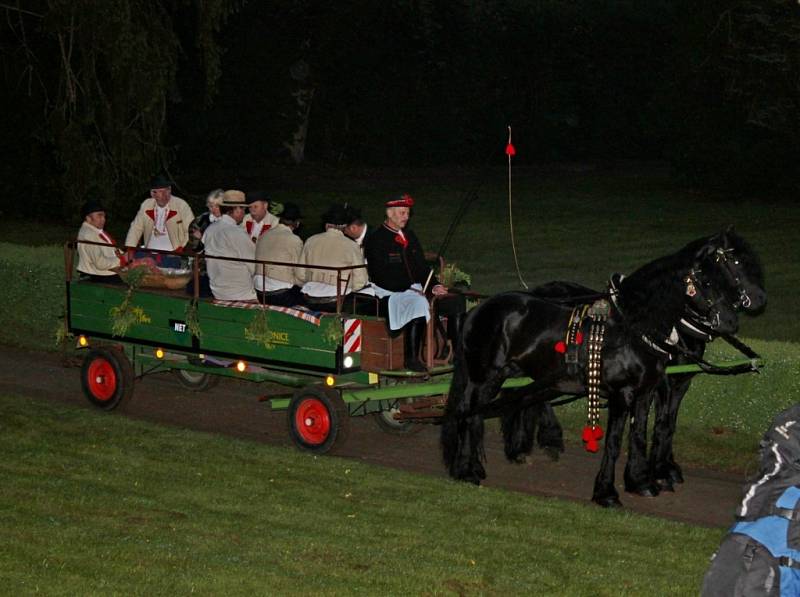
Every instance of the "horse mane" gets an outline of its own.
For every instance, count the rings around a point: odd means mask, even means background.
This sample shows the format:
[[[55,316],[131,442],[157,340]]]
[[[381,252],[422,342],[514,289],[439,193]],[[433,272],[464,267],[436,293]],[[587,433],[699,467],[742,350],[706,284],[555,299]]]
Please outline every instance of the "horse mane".
[[[627,324],[635,327],[642,332],[659,335],[663,338],[669,336],[673,327],[684,314],[686,287],[684,280],[693,266],[695,254],[688,246],[675,253],[659,258],[640,267],[620,283],[618,300],[622,314]]]

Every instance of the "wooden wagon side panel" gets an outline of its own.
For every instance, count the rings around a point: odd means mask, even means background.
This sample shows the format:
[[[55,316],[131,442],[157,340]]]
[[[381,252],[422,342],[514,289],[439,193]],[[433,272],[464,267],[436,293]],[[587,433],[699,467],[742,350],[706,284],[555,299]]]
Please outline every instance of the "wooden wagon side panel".
[[[361,369],[365,371],[377,372],[383,370],[398,370],[404,368],[403,351],[403,339],[402,335],[392,338],[389,333],[384,319],[370,319],[364,318],[362,325]]]
[[[341,319],[334,315],[322,315],[319,325],[285,313],[269,310],[267,314],[270,348],[245,337],[245,330],[258,314],[258,309],[247,309],[221,306],[203,302],[198,306],[198,319],[203,333],[200,343],[200,349],[205,352],[237,355],[243,358],[274,361],[306,367],[332,369],[336,367],[337,350],[341,345],[341,337],[337,340],[331,333],[331,325],[341,331]]]
[[[192,335],[175,323],[185,322],[188,299],[139,291],[133,294],[131,306],[140,307],[150,322],[131,325],[125,335],[125,339],[140,340],[152,344],[192,348]],[[113,333],[110,310],[122,304],[127,290],[125,286],[115,287],[99,284],[73,281],[70,285],[70,323],[73,330],[110,337]]]

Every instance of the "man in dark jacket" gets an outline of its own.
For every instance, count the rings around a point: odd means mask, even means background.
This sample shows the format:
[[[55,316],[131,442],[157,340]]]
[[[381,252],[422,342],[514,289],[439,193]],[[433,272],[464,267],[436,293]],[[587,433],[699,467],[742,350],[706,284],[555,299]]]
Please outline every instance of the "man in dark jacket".
[[[427,264],[422,246],[415,234],[407,226],[414,200],[411,196],[405,194],[400,197],[386,202],[386,221],[366,238],[365,253],[369,276],[377,296],[381,298],[388,298],[387,305],[389,326],[392,331],[405,330],[405,357],[406,368],[417,371],[425,371],[426,367],[420,362],[419,358],[426,322],[431,316],[426,293],[441,296],[448,294],[448,289],[438,282],[431,267]],[[453,343],[457,340],[459,316],[465,310],[463,296],[441,299],[439,313],[448,315],[449,336]]]

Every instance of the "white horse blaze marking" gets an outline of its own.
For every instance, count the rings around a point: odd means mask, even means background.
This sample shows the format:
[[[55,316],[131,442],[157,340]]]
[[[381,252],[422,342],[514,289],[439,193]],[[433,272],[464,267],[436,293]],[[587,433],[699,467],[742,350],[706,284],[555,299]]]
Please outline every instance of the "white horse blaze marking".
[[[343,353],[348,354],[361,351],[361,341],[362,321],[358,319],[347,319],[344,323],[344,338]]]

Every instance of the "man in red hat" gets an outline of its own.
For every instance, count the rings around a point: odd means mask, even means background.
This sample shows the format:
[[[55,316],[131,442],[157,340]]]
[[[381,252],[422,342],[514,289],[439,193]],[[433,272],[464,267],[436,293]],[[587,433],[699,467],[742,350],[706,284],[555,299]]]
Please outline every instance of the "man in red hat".
[[[426,323],[430,316],[430,309],[426,294],[443,295],[448,294],[448,289],[439,283],[425,259],[423,248],[415,233],[407,227],[414,200],[410,195],[405,194],[386,202],[386,221],[367,237],[365,252],[369,276],[377,296],[383,299],[388,297],[387,307],[390,331],[405,330],[405,368],[425,372],[426,368],[419,359]],[[451,329],[451,341],[456,342],[458,314],[464,311],[463,299],[451,308],[453,312],[448,319],[453,321]]]

